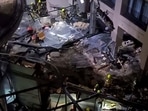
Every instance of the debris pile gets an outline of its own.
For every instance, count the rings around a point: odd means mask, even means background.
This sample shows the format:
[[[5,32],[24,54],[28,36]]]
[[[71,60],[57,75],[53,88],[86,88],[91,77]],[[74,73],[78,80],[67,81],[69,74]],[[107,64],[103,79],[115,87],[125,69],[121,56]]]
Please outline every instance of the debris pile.
[[[11,41],[8,42],[7,49],[9,48],[10,52],[8,52],[12,55],[18,54],[25,57],[27,61],[32,59],[29,58],[37,58],[31,61],[32,62],[42,63],[42,60],[50,62],[52,64],[57,68],[64,77],[69,77],[70,81],[75,81],[71,79],[77,79],[76,84],[82,84],[88,86],[92,88],[96,84],[101,84],[99,88],[106,87],[114,88],[119,87],[122,89],[126,89],[128,87],[132,87],[137,78],[140,71],[140,62],[138,58],[136,58],[137,54],[136,50],[132,47],[130,42],[127,46],[123,42],[123,46],[119,48],[119,51],[115,55],[115,42],[111,40],[110,34],[106,33],[97,34],[93,36],[81,38],[84,34],[83,31],[86,30],[89,24],[81,22],[77,22],[72,26],[63,21],[56,22],[52,24],[47,19],[46,23],[41,23],[42,17],[35,22],[29,21],[29,19],[25,19],[26,15],[24,15],[24,18],[21,23],[20,26],[14,35]],[[74,41],[75,40],[79,40],[68,46],[64,44]],[[97,81],[94,83],[90,81]],[[25,64],[24,60],[22,64]],[[39,61],[40,58],[43,59]]]
[[[80,21],[72,23],[68,23],[65,21],[56,21],[55,23],[51,23],[50,18],[46,17],[46,18],[42,17],[34,21],[30,18],[24,12],[24,16],[20,25],[18,29],[15,33],[12,38],[7,44],[4,48],[5,53],[2,53],[3,56],[8,56],[7,59],[13,63],[23,67],[35,70],[31,77],[43,82],[51,82],[52,87],[47,90],[51,93],[57,93],[57,90],[68,82],[79,86],[83,86],[91,89],[91,93],[95,93],[104,94],[109,97],[113,97],[123,100],[121,99],[129,100],[129,95],[131,101],[136,100],[140,100],[136,97],[139,93],[136,89],[136,84],[141,72],[139,55],[140,51],[140,46],[136,50],[134,47],[134,42],[129,40],[122,43],[117,52],[115,54],[115,49],[116,45],[114,41],[113,42],[110,36],[110,33],[99,33],[92,35],[88,35],[89,23]],[[143,98],[142,94],[138,96],[140,97],[142,102]]]

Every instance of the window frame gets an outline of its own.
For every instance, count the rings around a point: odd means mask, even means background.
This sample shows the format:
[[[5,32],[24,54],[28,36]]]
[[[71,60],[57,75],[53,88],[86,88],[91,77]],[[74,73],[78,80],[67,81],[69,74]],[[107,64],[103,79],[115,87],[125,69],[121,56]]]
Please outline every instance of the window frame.
[[[99,0],[104,3],[108,6],[113,9],[115,8],[116,0],[115,1],[115,3],[114,3],[110,0]]]
[[[130,9],[129,5],[131,1],[132,0],[128,0],[128,3],[126,4],[128,4],[125,12],[123,13],[121,9],[121,15],[123,16],[132,22],[143,30],[146,31],[148,23],[144,23],[142,20],[143,13],[144,9],[143,6],[144,8],[145,3],[148,3],[148,1],[144,0],[142,0],[142,5],[140,10],[140,14],[138,18],[137,18],[133,15],[133,11],[134,3],[137,1],[133,0],[133,1],[132,5],[130,6],[132,6],[131,9],[130,14],[129,11],[129,7]],[[122,6],[123,8],[123,5]]]
[[[143,5],[142,5],[142,10],[141,10],[140,18],[139,18],[141,21],[144,22],[142,21],[143,13],[144,13],[144,6],[145,4],[148,4],[148,1],[144,0]],[[144,24],[147,24],[148,25],[148,22]],[[147,19],[148,19],[148,18]],[[147,20],[148,21],[148,20]]]

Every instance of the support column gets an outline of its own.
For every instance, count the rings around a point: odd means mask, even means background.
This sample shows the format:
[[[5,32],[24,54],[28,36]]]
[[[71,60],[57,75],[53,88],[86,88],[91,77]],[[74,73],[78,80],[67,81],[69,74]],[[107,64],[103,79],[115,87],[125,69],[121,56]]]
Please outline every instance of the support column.
[[[122,0],[116,0],[114,11],[113,16],[114,29],[115,28],[113,32],[112,31],[111,36],[114,42],[115,40],[116,42],[118,29],[118,24],[120,16],[121,9],[122,5]]]
[[[148,26],[145,34],[144,33],[144,38],[143,42],[142,51],[140,55],[141,63],[141,67],[142,69],[146,68],[148,68],[148,66],[144,66],[146,65],[146,61],[148,56]],[[147,69],[147,70],[148,70],[148,69]]]

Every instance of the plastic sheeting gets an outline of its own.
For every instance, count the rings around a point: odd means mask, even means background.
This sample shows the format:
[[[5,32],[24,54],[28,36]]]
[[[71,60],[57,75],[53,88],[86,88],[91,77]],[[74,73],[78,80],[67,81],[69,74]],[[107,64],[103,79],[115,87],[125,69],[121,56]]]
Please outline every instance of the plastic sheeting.
[[[31,16],[28,15],[28,12],[25,12],[23,15],[23,17],[18,28],[15,32],[16,35],[20,36],[24,34],[25,33],[28,26],[32,26],[33,25],[33,21],[31,17]]]
[[[72,26],[67,24],[65,21],[55,22],[51,28],[46,29],[42,29],[42,27],[43,27],[45,23],[51,23],[50,17],[42,17],[38,19],[35,20],[35,23],[32,19],[28,14],[27,12],[25,13],[24,14],[22,20],[19,26],[14,35],[15,36],[21,36],[25,34],[27,30],[28,25],[29,26],[33,27],[36,30],[40,30],[44,31],[45,35],[45,37],[44,41],[40,43],[41,46],[46,47],[50,46],[59,49],[57,48],[61,48],[64,43],[70,40],[77,39],[83,36],[84,36],[82,32],[77,30],[76,28]]]
[[[60,22],[56,22],[51,29],[45,29],[44,31],[46,38],[45,36],[44,42],[41,43],[41,46],[51,46],[55,48],[61,48],[64,43],[70,40],[72,41],[73,39],[77,39],[83,36],[83,34],[75,29],[75,28],[67,24],[66,22],[62,21]]]
[[[83,40],[82,41],[83,46],[87,46],[89,47],[85,48],[87,51],[92,50],[90,49],[96,48],[101,51],[105,51],[106,50],[106,46],[108,46],[111,41],[112,43],[112,40],[110,36],[110,34],[109,34],[103,33],[105,34],[99,34],[92,37],[91,38],[87,38]]]

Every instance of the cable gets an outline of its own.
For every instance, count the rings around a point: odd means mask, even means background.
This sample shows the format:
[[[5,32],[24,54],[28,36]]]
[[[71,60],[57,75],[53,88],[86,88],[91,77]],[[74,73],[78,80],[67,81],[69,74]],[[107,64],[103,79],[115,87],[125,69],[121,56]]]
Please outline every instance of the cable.
[[[59,74],[60,72],[56,66],[43,59],[35,57],[30,57],[18,55],[13,55],[6,53],[0,53],[0,55],[8,56],[21,58],[26,59],[33,60],[31,61],[38,60],[37,62],[42,61],[54,67]],[[4,62],[3,60],[2,62]],[[0,59],[0,61],[1,61],[1,60]]]
[[[61,93],[60,93],[55,107],[56,109],[57,107],[58,106],[61,95]],[[57,109],[53,110],[56,111],[56,110]]]
[[[41,105],[42,103],[40,95],[40,90],[39,92],[40,89],[41,88],[37,89],[38,94],[38,98]]]
[[[95,98],[94,109],[93,111],[95,111],[96,107],[96,104],[97,98]]]
[[[67,96],[65,92],[65,104],[67,104]],[[67,111],[67,105],[65,108],[65,111]]]
[[[79,105],[73,98],[70,94],[67,89],[67,86],[66,88],[65,86],[64,91],[69,98],[75,106],[79,111],[83,111],[81,107]]]
[[[11,92],[10,90],[10,94],[11,93],[13,92],[13,88],[14,89],[10,79],[8,75],[6,74],[5,74],[9,84]],[[14,100],[15,99],[15,95],[11,95],[7,100],[8,103],[9,98],[10,100],[12,96]]]
[[[0,105],[0,111],[4,111],[4,110],[1,104]]]
[[[8,83],[10,88],[10,93],[12,93],[14,88],[13,87],[12,83],[9,77],[6,72],[7,71],[7,69],[5,69],[5,71],[2,70],[0,69],[0,72],[3,72],[4,73],[2,79],[5,79],[4,77],[6,77],[7,80],[8,80]],[[8,102],[9,99],[11,99],[12,96],[14,100],[15,97],[14,95],[11,95],[9,98],[6,99],[6,101]],[[7,63],[7,62],[6,62]],[[7,67],[6,68],[7,68]]]
[[[15,57],[22,58],[30,61],[33,62],[39,63],[45,65],[45,63],[51,66],[55,69],[57,73],[57,77],[59,78],[61,85],[63,81],[63,79],[62,75],[61,75],[59,70],[58,69],[54,64],[49,62],[46,60],[40,58],[34,57],[30,57],[18,55],[13,55],[6,53],[0,53],[0,55],[6,56]]]

